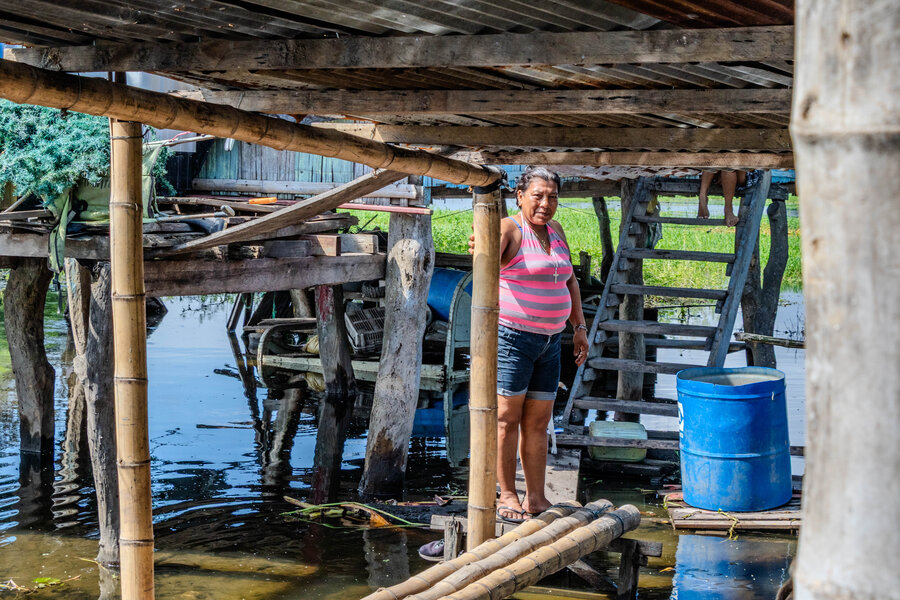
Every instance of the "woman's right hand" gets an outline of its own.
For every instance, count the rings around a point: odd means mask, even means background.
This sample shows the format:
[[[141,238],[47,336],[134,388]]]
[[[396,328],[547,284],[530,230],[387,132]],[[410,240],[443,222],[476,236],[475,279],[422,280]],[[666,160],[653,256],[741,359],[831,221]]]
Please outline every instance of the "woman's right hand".
[[[474,233],[469,236],[468,245],[468,253],[473,255],[474,254],[475,244],[475,237]],[[472,226],[473,232],[474,230],[474,223]]]

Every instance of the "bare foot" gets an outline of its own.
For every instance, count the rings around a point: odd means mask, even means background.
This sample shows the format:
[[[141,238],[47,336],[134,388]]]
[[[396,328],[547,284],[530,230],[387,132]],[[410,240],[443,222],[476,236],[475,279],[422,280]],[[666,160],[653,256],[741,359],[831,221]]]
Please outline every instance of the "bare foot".
[[[725,225],[732,227],[737,225],[739,221],[738,217],[733,214],[729,212],[725,212]]]
[[[520,519],[527,518],[526,513],[516,494],[512,493],[501,493],[497,502],[498,508],[497,512],[499,516],[508,519]]]
[[[709,218],[710,215],[706,198],[701,197],[698,208],[698,213],[697,217],[703,219]]]
[[[529,514],[533,516],[536,516],[547,510],[553,504],[542,494],[534,497],[527,495],[522,505],[524,510]]]

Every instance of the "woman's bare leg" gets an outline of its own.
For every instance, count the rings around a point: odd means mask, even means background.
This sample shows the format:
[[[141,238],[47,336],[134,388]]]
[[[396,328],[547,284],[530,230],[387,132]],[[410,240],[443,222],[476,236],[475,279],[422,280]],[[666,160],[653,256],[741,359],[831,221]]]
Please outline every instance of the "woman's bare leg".
[[[722,171],[720,179],[725,202],[724,213],[725,222],[727,226],[735,226],[738,222],[738,217],[734,214],[733,205],[733,200],[737,184],[738,173],[734,171]]]
[[[701,175],[699,197],[698,218],[709,218],[708,201],[708,190],[713,179],[716,173],[715,171],[703,171]]]
[[[547,432],[548,424],[552,415],[553,401],[545,400],[525,399],[521,423],[521,432],[520,453],[522,461],[526,487],[526,493],[522,505],[525,510],[532,514],[538,514],[547,509],[551,504],[545,496],[545,479],[548,447]]]
[[[508,396],[498,395],[498,437],[497,470],[500,492],[498,506],[506,506],[516,510],[523,510],[516,489],[516,458],[520,424],[523,416],[524,394],[515,396]],[[523,515],[512,511],[498,510],[501,516],[509,518],[522,518]]]

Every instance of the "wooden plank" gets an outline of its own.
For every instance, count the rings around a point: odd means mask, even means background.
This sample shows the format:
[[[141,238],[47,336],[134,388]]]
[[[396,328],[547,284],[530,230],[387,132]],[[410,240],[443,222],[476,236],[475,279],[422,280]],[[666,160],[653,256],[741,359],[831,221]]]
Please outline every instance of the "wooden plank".
[[[709,169],[791,169],[795,167],[792,153],[750,152],[629,152],[625,151],[611,152],[523,152],[501,151],[497,152],[477,151],[465,156],[468,161],[476,164],[499,165],[544,165],[549,166],[572,165],[600,167],[609,166],[626,166],[671,167]]]
[[[561,446],[590,447],[615,447],[656,449],[667,450],[678,450],[679,442],[674,440],[654,440],[650,439],[646,440],[619,438],[569,434],[557,434],[557,444]]]
[[[609,358],[601,357],[588,360],[591,367],[597,369],[612,370],[625,372],[648,373],[675,374],[684,369],[697,367],[705,365],[677,363],[669,363],[640,360]]]
[[[635,221],[646,223],[657,223],[679,225],[714,226],[725,226],[725,219],[708,219],[692,218],[670,217],[648,216],[635,217]]]
[[[599,328],[605,331],[628,331],[638,333],[665,335],[675,335],[697,337],[707,337],[713,335],[716,327],[675,323],[663,323],[655,321],[641,320],[630,321],[626,320],[608,320],[600,323]]]
[[[699,196],[699,179],[692,179],[672,177],[666,178],[654,178],[650,183],[651,190],[664,195],[693,196]],[[788,200],[794,184],[769,184],[768,199],[784,201]],[[710,196],[722,196],[721,186],[716,184],[709,187]],[[737,192],[735,196],[742,196],[747,192]]]
[[[598,196],[619,196],[619,183],[615,181],[601,181],[586,179],[574,181],[565,181],[559,194],[559,198],[582,198]],[[430,187],[432,200],[446,198],[470,198],[471,194],[466,192],[466,188],[439,185]],[[475,153],[462,152],[451,155],[457,157],[473,156]]]
[[[4,57],[35,66],[52,65],[55,70],[77,72],[108,71],[198,71],[294,69],[439,68],[552,65],[661,62],[666,63],[738,61],[793,60],[793,26],[700,29],[634,30],[610,32],[543,33],[451,36],[349,37],[330,39],[275,39],[244,41],[216,40],[197,42],[106,44],[99,46],[78,46],[44,49],[6,48]]]
[[[217,207],[226,206],[235,210],[243,212],[264,213],[275,212],[285,207],[281,205],[272,205],[250,204],[245,200],[237,201],[233,198],[223,197],[195,197],[175,196],[156,199],[158,203],[167,205],[172,204],[184,205],[207,206]]]
[[[736,340],[753,343],[767,344],[791,348],[800,349],[805,348],[805,340],[796,340],[745,332],[738,332],[734,334]]]
[[[231,90],[225,91],[201,90],[173,92],[178,96],[220,104],[226,104],[250,111],[278,114],[359,115],[385,112],[387,106],[396,114],[539,114],[543,113],[566,114],[634,114],[663,112],[696,113],[790,113],[791,89],[708,89],[704,90],[395,90],[387,91],[365,90]]]
[[[0,212],[0,220],[4,221],[25,220],[35,218],[44,218],[48,219],[53,217],[53,215],[50,211],[43,209],[37,210],[29,210],[6,212]]]
[[[301,372],[315,372],[322,373],[322,366],[321,359],[316,356],[285,356],[265,355],[262,363],[267,366],[276,367]],[[429,391],[442,391],[446,378],[446,371],[443,365],[421,364],[421,389]],[[379,364],[377,361],[353,360],[352,365],[355,378],[360,381],[376,382]]]
[[[306,235],[294,240],[277,240],[266,242],[264,246],[264,253],[267,258],[286,258],[302,256],[336,256],[342,253],[361,254],[375,254],[378,250],[378,243],[377,236],[373,234],[351,234],[323,235]]]
[[[626,294],[649,295],[672,297],[711,299],[718,300],[723,299],[728,293],[724,290],[720,290],[674,287],[654,286],[626,284],[612,284],[611,291],[617,294]]]
[[[355,199],[362,195],[381,188],[405,177],[403,173],[381,170],[375,170],[348,183],[308,199],[298,202],[294,205],[247,223],[215,233],[195,241],[175,246],[168,253],[177,253],[215,247],[221,245],[254,239],[259,234],[274,232],[280,228],[300,222],[307,218],[335,208],[347,201]]]
[[[729,151],[748,150],[787,152],[792,149],[788,129],[614,128],[582,127],[539,127],[507,126],[501,127],[459,126],[387,125],[350,123],[315,123],[313,127],[330,129],[381,142],[433,146],[485,146],[589,148],[623,148],[668,150],[674,148],[685,150]]]
[[[647,347],[667,348],[678,349],[709,350],[711,346],[711,340],[707,339],[690,339],[662,338],[646,337],[644,341]],[[746,350],[746,344],[739,342],[732,342],[729,347],[729,352],[736,352]],[[603,343],[610,346],[614,346],[618,344],[618,336],[612,336],[603,341]]]
[[[637,414],[648,414],[664,416],[677,417],[678,413],[677,406],[673,404],[639,401],[632,401],[592,397],[582,397],[574,401],[574,407],[586,410],[613,411]]]
[[[145,282],[148,296],[199,295],[203,294],[260,292],[306,288],[316,285],[329,285],[380,278],[384,276],[385,260],[384,255],[348,254],[336,257],[270,258],[222,261],[196,260],[164,261],[145,261]]]
[[[195,190],[252,193],[265,195],[274,194],[317,195],[341,186],[341,182],[319,182],[285,181],[238,179],[212,179],[196,178],[192,181],[191,188]],[[404,183],[389,185],[367,193],[360,197],[396,198],[415,199],[415,187]]]
[[[685,260],[707,262],[713,262],[732,263],[735,259],[733,254],[712,252],[657,249],[623,249],[622,254],[624,258],[631,258],[644,260],[651,259]]]

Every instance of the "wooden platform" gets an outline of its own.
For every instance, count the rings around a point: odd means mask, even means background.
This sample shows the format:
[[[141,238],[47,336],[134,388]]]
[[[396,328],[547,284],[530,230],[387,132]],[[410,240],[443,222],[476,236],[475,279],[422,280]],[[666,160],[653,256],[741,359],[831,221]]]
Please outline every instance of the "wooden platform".
[[[683,500],[682,492],[667,494],[665,501],[670,521],[675,529],[749,531],[799,531],[801,523],[801,508],[800,495],[796,493],[789,503],[781,507],[766,511],[756,512],[728,512],[705,510],[687,505]]]

